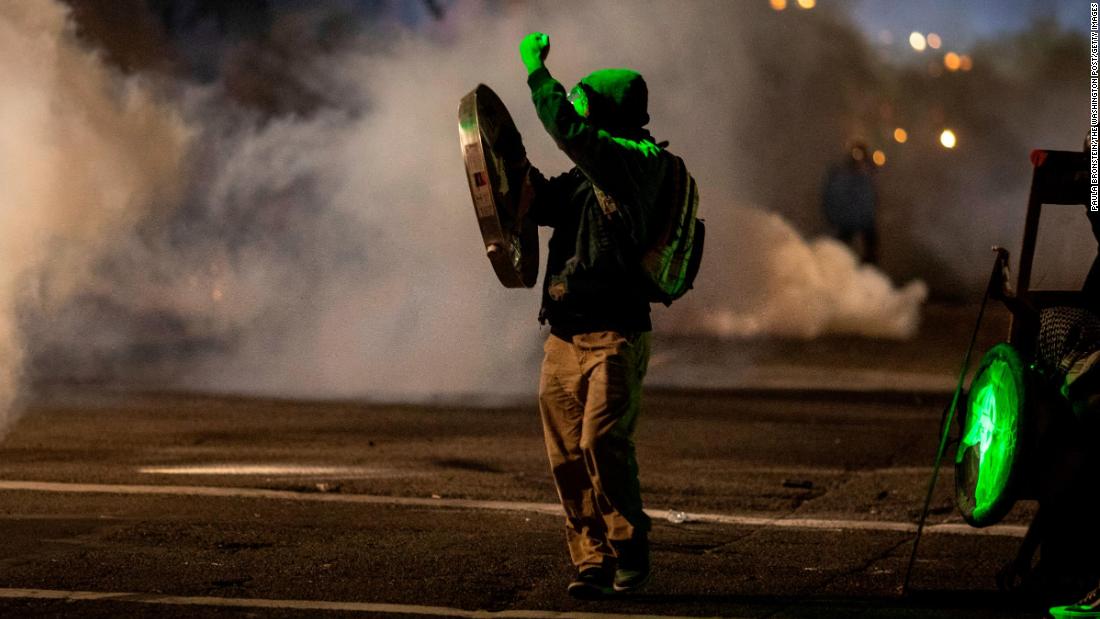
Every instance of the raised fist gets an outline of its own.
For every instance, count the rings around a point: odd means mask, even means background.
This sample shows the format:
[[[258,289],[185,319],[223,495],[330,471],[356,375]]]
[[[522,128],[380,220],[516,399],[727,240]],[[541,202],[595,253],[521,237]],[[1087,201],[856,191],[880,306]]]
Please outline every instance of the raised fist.
[[[519,48],[521,59],[530,74],[542,66],[549,52],[550,46],[549,37],[545,33],[537,32],[532,32],[525,37],[521,42]]]

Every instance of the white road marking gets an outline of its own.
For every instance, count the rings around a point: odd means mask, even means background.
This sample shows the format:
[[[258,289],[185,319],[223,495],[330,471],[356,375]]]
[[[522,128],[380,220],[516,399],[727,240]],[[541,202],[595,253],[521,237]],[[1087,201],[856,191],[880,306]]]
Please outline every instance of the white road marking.
[[[260,463],[221,463],[149,466],[139,467],[137,471],[143,474],[170,475],[279,476],[291,477],[306,476],[352,478],[405,477],[430,475],[428,471],[391,468],[352,466],[330,466],[303,464],[290,462]],[[724,469],[731,473],[791,475],[811,479],[816,476],[848,476],[859,477],[897,475],[930,475],[933,467],[925,466],[897,467],[870,469],[855,469],[789,466],[733,466]]]
[[[199,496],[230,498],[245,498],[316,502],[458,508],[497,511],[513,511],[563,516],[560,505],[551,503],[437,498],[400,497],[355,494],[313,493],[245,488],[200,486],[95,484],[0,480],[0,491],[17,491],[143,495]],[[893,521],[803,518],[779,516],[756,516],[721,514],[684,513],[685,522],[700,522],[744,526],[821,530],[885,531],[903,533],[916,533],[916,523]],[[927,535],[938,534],[1013,537],[1023,537],[1027,527],[1019,525],[995,525],[979,529],[960,523],[928,524],[923,532]],[[651,510],[646,511],[653,519],[666,520],[670,510]]]
[[[641,619],[645,618],[682,619],[687,618],[668,615],[640,615],[522,610],[490,611],[480,610],[468,610],[446,607],[363,602],[337,602],[314,600],[293,600],[181,596],[144,593],[120,592],[102,592],[32,589],[0,588],[0,598],[17,599],[62,600],[69,602],[87,602],[102,601],[169,605],[322,611],[362,612],[409,615],[478,618],[559,619],[612,619],[617,618]]]
[[[144,474],[173,475],[276,476],[314,476],[352,478],[400,477],[424,475],[424,472],[368,467],[321,466],[290,464],[202,464],[198,465],[142,467],[137,470]]]
[[[953,374],[831,367],[813,367],[777,364],[749,365],[731,370],[730,364],[724,361],[714,363],[694,363],[678,366],[669,363],[667,370],[657,366],[652,376],[647,376],[647,386],[674,389],[694,388],[699,389],[798,390],[832,392],[867,392],[910,393],[949,397],[956,385],[957,378]]]
[[[848,469],[836,467],[831,468],[790,466],[729,466],[722,469],[731,473],[760,474],[778,474],[800,476],[810,479],[816,476],[831,475],[861,477],[892,475],[930,475],[933,470],[931,466],[918,466],[863,469]]]

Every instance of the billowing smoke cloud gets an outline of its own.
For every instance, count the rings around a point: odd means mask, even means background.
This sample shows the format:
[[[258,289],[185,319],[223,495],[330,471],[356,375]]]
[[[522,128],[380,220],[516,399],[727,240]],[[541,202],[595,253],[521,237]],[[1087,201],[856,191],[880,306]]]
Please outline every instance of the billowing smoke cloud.
[[[2,105],[6,147],[0,182],[17,189],[22,179],[40,178],[0,209],[28,232],[0,282],[9,336],[1,341],[18,352],[21,332],[37,375],[308,396],[428,398],[466,394],[531,394],[540,341],[537,291],[504,290],[496,283],[481,249],[457,146],[456,102],[480,81],[493,87],[512,111],[535,164],[550,174],[570,167],[535,119],[515,46],[526,32],[537,29],[551,33],[550,68],[567,84],[596,68],[630,65],[650,83],[652,132],[686,160],[702,189],[709,247],[696,292],[657,316],[658,329],[728,336],[776,334],[804,337],[840,332],[902,338],[914,332],[925,290],[919,282],[897,289],[880,272],[858,265],[847,249],[827,239],[808,243],[780,216],[752,208],[779,177],[817,187],[824,164],[852,132],[867,105],[850,106],[838,93],[868,83],[869,54],[842,15],[805,15],[784,23],[761,2],[485,4],[472,1],[450,4],[444,21],[413,21],[378,40],[371,25],[342,34],[336,47],[315,44],[331,25],[319,9],[277,18],[263,44],[281,52],[257,65],[254,42],[227,45],[219,57],[221,77],[204,82],[138,73],[125,79],[106,67],[101,55],[76,45],[61,5],[0,11],[0,62],[18,75]],[[777,93],[805,112],[763,122],[759,97]],[[817,195],[806,195],[800,213],[817,213]],[[4,357],[12,382],[21,364],[15,354]],[[779,49],[796,62],[772,66]],[[310,96],[271,95],[282,86]],[[49,51],[26,61],[31,45]]]
[[[927,295],[927,288],[922,281],[913,281],[898,290],[881,271],[869,265],[860,264],[850,249],[835,239],[822,237],[807,243],[780,215],[759,209],[735,208],[729,219],[732,226],[750,236],[722,234],[708,247],[712,254],[722,258],[708,264],[707,275],[709,281],[670,313],[667,322],[678,331],[710,335],[745,337],[774,335],[798,338],[812,338],[826,333],[853,334],[892,339],[913,336],[919,324],[921,306]]]
[[[0,432],[8,424],[21,375],[25,348],[17,313],[48,315],[98,284],[92,270],[94,259],[116,243],[129,243],[141,223],[155,221],[161,206],[173,200],[183,178],[182,159],[188,136],[186,126],[171,108],[157,104],[138,80],[118,80],[95,55],[77,45],[63,7],[51,2],[19,2],[0,5],[0,63],[4,77],[4,96],[0,98],[0,226],[5,231],[0,248]]]
[[[295,139],[270,140],[271,128],[264,128],[263,143],[284,153],[266,154],[254,165],[234,155],[235,169],[264,178],[323,177],[334,193],[320,202],[325,213],[362,234],[363,262],[339,265],[341,274],[311,272],[297,262],[289,268],[327,282],[317,287],[308,311],[286,329],[250,329],[233,357],[192,378],[202,387],[300,389],[312,394],[428,396],[462,393],[531,393],[538,354],[537,293],[504,290],[494,281],[478,242],[455,139],[455,102],[481,80],[494,87],[513,111],[534,162],[549,173],[564,171],[570,165],[544,134],[533,113],[515,45],[525,32],[539,27],[553,33],[550,66],[564,81],[573,81],[598,66],[637,66],[653,85],[653,131],[672,140],[699,177],[712,230],[712,245],[693,307],[703,308],[698,321],[662,319],[665,328],[728,335],[776,333],[808,337],[827,332],[857,332],[901,338],[914,332],[924,291],[920,284],[898,293],[880,273],[858,267],[848,250],[826,241],[811,248],[777,218],[739,207],[738,178],[729,172],[737,160],[730,106],[742,105],[737,76],[721,60],[741,56],[736,37],[706,24],[721,5],[680,6],[646,5],[643,20],[624,7],[586,6],[592,20],[581,28],[565,12],[493,11],[472,3],[453,6],[447,22],[432,30],[396,41],[384,56],[348,50],[336,64],[337,82],[359,84],[365,114],[329,125],[322,150],[302,149],[303,138],[314,131],[295,125],[277,128],[302,132]],[[709,54],[690,55],[690,72],[679,54],[654,57],[650,43],[662,36],[716,46]],[[260,187],[267,183],[239,177],[232,187]],[[258,164],[282,161],[303,169],[283,170]],[[620,29],[600,30],[600,24],[624,24]]]

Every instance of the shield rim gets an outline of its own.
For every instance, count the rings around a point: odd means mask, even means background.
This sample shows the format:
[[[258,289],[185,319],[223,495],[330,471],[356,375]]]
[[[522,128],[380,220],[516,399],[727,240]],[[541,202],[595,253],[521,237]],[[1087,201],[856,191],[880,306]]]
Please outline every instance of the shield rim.
[[[537,281],[539,261],[539,248],[537,226],[525,215],[534,196],[530,180],[530,167],[521,143],[520,148],[524,158],[509,172],[504,173],[519,181],[519,187],[510,190],[518,191],[514,229],[506,228],[501,210],[503,201],[493,181],[486,149],[486,137],[483,128],[483,114],[491,109],[498,127],[505,126],[519,134],[507,109],[493,90],[485,84],[480,84],[461,99],[459,107],[459,123],[460,145],[466,171],[466,176],[487,256],[500,282],[507,288],[532,288]]]
[[[1030,395],[1028,375],[1020,354],[1013,345],[1007,342],[1001,342],[991,348],[984,354],[966,395],[964,410],[957,415],[960,434],[959,447],[967,429],[966,423],[971,407],[971,399],[974,393],[973,387],[994,362],[1006,362],[1015,378],[1016,394],[1018,405],[1015,428],[1017,439],[1013,447],[1008,476],[1000,492],[983,513],[975,514],[975,500],[971,493],[964,485],[963,481],[967,476],[957,447],[955,459],[955,500],[958,511],[967,523],[978,528],[989,526],[1000,522],[1012,508],[1019,497],[1018,488],[1023,475],[1021,471],[1025,447],[1028,437],[1026,430],[1030,417]]]

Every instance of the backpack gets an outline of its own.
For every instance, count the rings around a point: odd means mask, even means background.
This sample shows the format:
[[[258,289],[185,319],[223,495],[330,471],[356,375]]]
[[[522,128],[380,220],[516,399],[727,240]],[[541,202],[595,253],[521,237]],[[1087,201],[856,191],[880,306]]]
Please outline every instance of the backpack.
[[[701,262],[705,237],[705,222],[697,217],[699,198],[697,185],[680,157],[673,156],[674,162],[673,168],[662,189],[658,204],[668,204],[668,219],[655,225],[652,240],[648,247],[634,247],[638,253],[643,280],[647,283],[649,302],[660,302],[667,306],[684,295],[692,287]],[[603,191],[589,179],[598,201],[606,216],[613,221],[623,221],[615,215],[619,209],[615,199]],[[620,231],[620,237],[632,238],[627,231]]]

